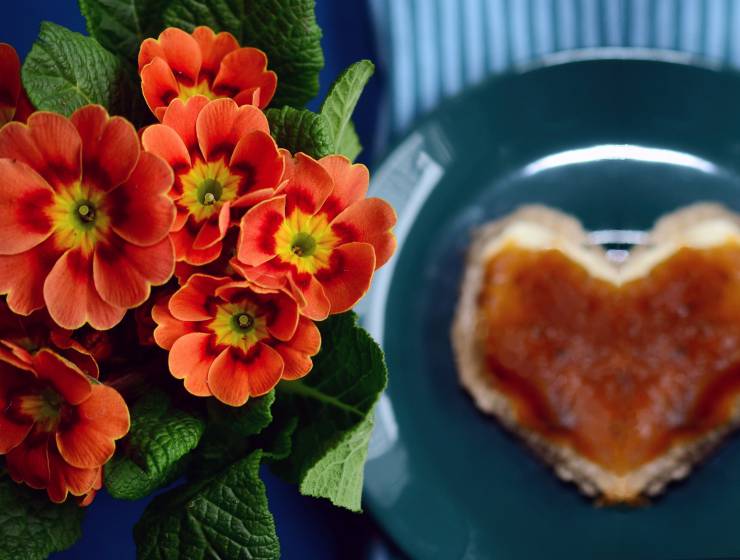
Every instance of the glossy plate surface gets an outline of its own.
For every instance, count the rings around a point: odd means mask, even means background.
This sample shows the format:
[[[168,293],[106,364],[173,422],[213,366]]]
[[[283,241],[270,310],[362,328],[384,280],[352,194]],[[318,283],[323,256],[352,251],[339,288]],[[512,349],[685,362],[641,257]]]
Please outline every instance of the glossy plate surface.
[[[526,203],[543,203],[576,215],[589,230],[648,230],[657,217],[680,206],[703,200],[719,201],[740,211],[740,76],[684,64],[641,60],[598,60],[554,65],[497,79],[452,101],[424,121],[391,153],[373,179],[372,194],[389,199],[399,210],[399,252],[381,273],[361,308],[365,324],[384,345],[390,373],[389,391],[379,406],[366,474],[366,502],[397,543],[413,558],[523,558],[698,558],[740,556],[740,437],[731,438],[686,480],[671,484],[665,494],[642,508],[600,508],[561,481],[525,447],[477,409],[458,383],[448,336],[471,230]]]

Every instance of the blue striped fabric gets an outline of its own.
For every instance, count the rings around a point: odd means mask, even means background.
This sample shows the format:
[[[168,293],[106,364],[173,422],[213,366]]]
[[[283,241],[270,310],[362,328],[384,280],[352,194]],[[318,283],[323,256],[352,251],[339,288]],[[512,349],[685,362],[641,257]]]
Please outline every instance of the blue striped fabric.
[[[437,105],[440,100],[482,80],[486,77],[561,51],[606,47],[631,47],[670,50],[687,53],[729,66],[740,67],[740,0],[368,0],[375,26],[381,59],[389,78],[389,95],[388,104],[391,135],[401,133],[420,115]]]

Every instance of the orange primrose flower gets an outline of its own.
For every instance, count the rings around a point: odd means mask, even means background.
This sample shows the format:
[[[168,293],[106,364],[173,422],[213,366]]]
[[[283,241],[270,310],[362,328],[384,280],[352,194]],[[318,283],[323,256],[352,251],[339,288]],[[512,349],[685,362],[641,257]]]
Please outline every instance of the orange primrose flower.
[[[172,297],[168,302],[155,305],[151,314],[158,326],[153,335],[158,345],[169,351],[169,368],[174,378],[183,379],[186,390],[197,396],[214,396],[223,403],[233,406],[241,406],[251,397],[267,394],[282,379],[293,380],[306,375],[312,367],[311,357],[319,351],[321,342],[320,333],[313,322],[299,315],[295,301],[286,294],[278,291],[261,289],[242,281],[235,281],[231,278],[194,274]]]
[[[252,106],[239,106],[231,99],[208,100],[202,96],[195,96],[184,102],[176,98],[163,115],[163,123],[150,126],[143,131],[142,142],[145,150],[164,158],[175,171],[175,183],[169,194],[176,204],[177,217],[172,227],[171,237],[175,248],[176,260],[199,266],[215,261],[221,255],[224,237],[229,227],[238,223],[235,214],[273,195],[282,177],[284,164],[276,144],[270,135],[268,122],[262,111]]]
[[[167,193],[173,182],[172,171],[165,161],[155,155],[141,152],[138,136],[130,123],[121,117],[111,117],[101,106],[89,105],[78,110],[69,119],[57,114],[38,111],[29,117],[28,124],[10,123],[0,129],[0,174],[3,178],[3,187],[0,191],[0,293],[7,294],[8,305],[15,313],[26,315],[45,306],[54,321],[63,328],[76,329],[87,323],[99,330],[111,328],[121,320],[126,310],[138,306],[148,298],[151,285],[163,284],[171,277],[174,267],[174,250],[168,234],[175,217],[175,208]]]
[[[13,120],[25,122],[34,109],[22,85],[20,72],[21,68],[20,60],[14,48],[7,43],[0,43],[0,127]]]
[[[32,354],[21,347],[7,341],[0,341],[0,454],[6,456],[6,466],[12,479],[36,489],[46,489],[51,501],[62,503],[69,494],[80,497],[82,506],[89,504],[102,484],[102,466],[113,456],[116,440],[121,438],[129,431],[130,421],[127,406],[118,392],[87,375],[73,363],[49,348],[44,348]]]
[[[166,108],[172,100],[178,98],[184,101],[195,95],[203,95],[210,99],[226,97],[233,98],[239,106],[247,104],[263,108],[269,104],[276,90],[277,78],[275,73],[267,70],[267,57],[261,50],[248,47],[240,47],[234,36],[226,32],[215,34],[210,28],[201,26],[196,28],[191,34],[177,28],[169,28],[163,31],[157,39],[146,39],[141,46],[138,59],[139,72],[141,77],[143,94],[149,107],[158,119],[162,120]]]
[[[367,168],[359,164],[354,165],[344,156],[329,156],[317,161],[302,153],[297,154],[295,160],[285,151],[286,161],[285,181],[274,197],[253,207],[242,217],[236,260],[233,265],[250,281],[267,288],[288,290],[299,303],[302,314],[314,320],[324,320],[328,315],[347,311],[362,297],[369,287],[374,271],[390,259],[396,243],[391,230],[396,220],[395,211],[384,201],[377,198],[365,198],[369,179]]]

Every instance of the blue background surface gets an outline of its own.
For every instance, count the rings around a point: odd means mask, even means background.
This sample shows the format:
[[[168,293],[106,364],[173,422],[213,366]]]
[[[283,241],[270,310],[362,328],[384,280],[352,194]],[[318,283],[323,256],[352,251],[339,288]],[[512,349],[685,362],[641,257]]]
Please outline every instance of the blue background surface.
[[[329,503],[300,496],[295,487],[285,484],[265,471],[264,476],[271,508],[275,517],[284,559],[372,558],[379,559],[398,556],[368,514],[358,515],[332,507]],[[314,109],[324,96],[334,78],[348,65],[362,58],[376,59],[374,41],[365,3],[359,1],[317,0],[317,16],[324,33],[323,44],[327,63],[321,75],[321,93],[314,105]],[[135,549],[131,535],[132,528],[146,506],[147,501],[129,502],[114,500],[102,492],[88,510],[82,540],[70,550],[53,556],[57,560],[83,560],[88,559],[127,560],[135,557]],[[74,0],[0,0],[3,16],[0,20],[0,41],[12,44],[23,58],[28,52],[37,35],[41,21],[48,20],[85,34],[85,23]],[[373,161],[373,144],[380,96],[384,81],[381,71],[377,73],[368,86],[355,115],[355,122],[366,149],[359,159],[365,163]]]

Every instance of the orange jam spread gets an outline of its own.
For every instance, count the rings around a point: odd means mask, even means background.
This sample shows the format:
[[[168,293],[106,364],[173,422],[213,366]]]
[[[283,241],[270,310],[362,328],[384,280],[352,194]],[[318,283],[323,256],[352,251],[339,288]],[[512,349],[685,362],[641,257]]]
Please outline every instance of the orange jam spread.
[[[708,248],[681,248],[638,277],[620,285],[598,278],[558,249],[541,250],[525,249],[512,245],[503,247],[485,262],[478,302],[477,338],[492,386],[507,399],[519,426],[555,445],[570,448],[579,456],[616,476],[623,476],[663,456],[674,446],[694,442],[731,421],[740,386],[740,243],[729,242]]]

